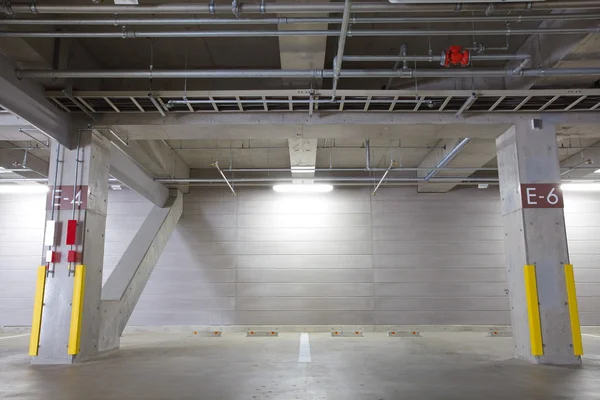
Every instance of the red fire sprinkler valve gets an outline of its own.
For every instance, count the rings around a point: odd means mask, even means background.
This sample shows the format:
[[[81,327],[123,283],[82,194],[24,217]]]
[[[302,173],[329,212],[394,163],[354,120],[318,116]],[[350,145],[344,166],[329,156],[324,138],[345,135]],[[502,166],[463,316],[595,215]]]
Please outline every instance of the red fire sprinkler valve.
[[[470,62],[470,52],[467,50],[463,50],[462,46],[450,46],[447,50],[442,52],[441,61],[441,65],[445,67],[455,66],[459,66],[464,67],[468,66]]]

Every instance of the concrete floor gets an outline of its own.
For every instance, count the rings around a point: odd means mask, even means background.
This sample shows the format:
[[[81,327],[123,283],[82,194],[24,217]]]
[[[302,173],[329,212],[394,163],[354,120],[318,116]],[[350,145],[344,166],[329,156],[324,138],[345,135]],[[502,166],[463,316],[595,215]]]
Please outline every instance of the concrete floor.
[[[447,399],[467,400],[520,399],[550,400],[557,399],[600,399],[600,336],[583,336],[586,354],[582,368],[535,366],[511,358],[512,338],[489,338],[483,333],[424,333],[422,338],[389,338],[383,333],[367,333],[361,338],[333,338],[324,333],[309,333],[311,362],[299,362],[300,333],[281,333],[277,338],[248,338],[239,333],[226,333],[220,338],[194,336],[190,333],[130,333],[123,337],[121,350],[97,360],[73,366],[31,367],[27,356],[28,336],[8,338],[9,334],[0,335],[0,398],[21,399],[93,400],[102,399],[204,399],[208,400],[267,399],[332,399],[336,400]]]

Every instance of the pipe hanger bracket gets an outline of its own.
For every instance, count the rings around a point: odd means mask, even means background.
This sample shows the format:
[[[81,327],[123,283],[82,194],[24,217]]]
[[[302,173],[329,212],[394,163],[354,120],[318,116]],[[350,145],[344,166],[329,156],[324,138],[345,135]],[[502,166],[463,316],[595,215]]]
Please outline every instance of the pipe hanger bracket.
[[[232,11],[234,15],[236,18],[240,18],[241,14],[241,4],[237,2],[239,1],[237,0],[232,0]]]

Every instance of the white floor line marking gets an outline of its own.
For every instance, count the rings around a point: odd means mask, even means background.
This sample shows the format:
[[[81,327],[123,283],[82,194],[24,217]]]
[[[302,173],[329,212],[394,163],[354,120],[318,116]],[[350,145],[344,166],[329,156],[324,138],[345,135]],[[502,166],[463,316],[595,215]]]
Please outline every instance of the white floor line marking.
[[[22,334],[20,335],[10,336],[4,337],[0,337],[0,340],[15,338],[19,337],[28,336],[31,334]]]
[[[581,335],[585,336],[589,336],[593,337],[600,338],[600,335],[589,334],[585,334],[585,333]]]
[[[309,333],[301,333],[300,337],[299,356],[298,362],[302,363],[305,362],[311,362],[310,344],[309,339]]]

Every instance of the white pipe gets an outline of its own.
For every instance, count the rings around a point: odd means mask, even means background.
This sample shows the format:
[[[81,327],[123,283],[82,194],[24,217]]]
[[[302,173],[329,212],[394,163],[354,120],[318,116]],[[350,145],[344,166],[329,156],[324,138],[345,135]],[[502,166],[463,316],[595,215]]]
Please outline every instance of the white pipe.
[[[181,4],[131,5],[39,5],[34,2],[26,4],[12,4],[8,2],[3,2],[0,7],[0,11],[4,11],[7,15],[24,14],[90,14],[94,15],[103,14],[119,15],[130,14],[179,14],[183,15],[196,14],[226,14],[231,15],[232,9],[230,4],[199,3]],[[403,13],[407,12],[424,13],[428,12],[449,13],[485,12],[487,4],[461,3],[457,1],[456,3],[442,4],[394,4],[387,2],[366,2],[356,3],[353,7],[353,13]],[[343,13],[344,5],[338,2],[316,3],[279,3],[273,2],[267,4],[245,3],[238,4],[242,14],[288,14],[299,13],[303,14],[314,13]],[[579,10],[596,9],[600,8],[597,0],[550,0],[538,2],[507,3],[497,4],[495,9],[499,12],[520,11],[547,11],[561,9]]]
[[[120,31],[108,32],[76,32],[54,31],[0,31],[0,38],[82,38],[93,39],[116,38],[126,39],[145,38],[212,38],[235,37],[273,37],[296,36],[314,36],[341,37],[338,46],[338,57],[340,53],[340,45],[345,46],[345,37],[361,37],[436,36],[504,36],[553,34],[562,35],[571,35],[600,33],[600,26],[591,28],[544,28],[522,29],[469,29],[455,30],[451,29],[443,30],[372,30],[368,29],[362,30],[280,30],[197,30],[163,31],[144,31],[124,29]]]
[[[18,26],[22,25],[33,26],[172,26],[199,25],[271,25],[294,24],[342,24],[342,18],[320,17],[311,17],[299,18],[289,17],[267,18],[134,18],[124,18],[117,16],[113,18],[64,19],[0,19],[0,26]],[[400,24],[433,23],[487,22],[519,22],[553,20],[600,20],[600,14],[564,14],[530,15],[475,16],[427,17],[350,17],[350,24]],[[496,48],[485,48],[491,50]]]
[[[333,70],[154,70],[150,71],[146,70],[16,70],[17,78],[96,79],[128,78],[135,79],[176,79],[193,78],[197,79],[232,78],[333,78]],[[428,77],[448,78],[457,77],[494,77],[533,76],[537,77],[552,76],[593,76],[600,75],[600,68],[554,68],[550,69],[524,69],[517,72],[513,69],[439,69],[381,70],[342,70],[339,78],[386,78],[390,77],[401,78]]]

